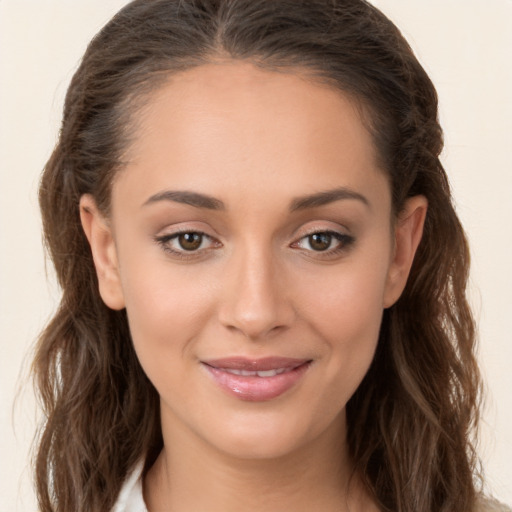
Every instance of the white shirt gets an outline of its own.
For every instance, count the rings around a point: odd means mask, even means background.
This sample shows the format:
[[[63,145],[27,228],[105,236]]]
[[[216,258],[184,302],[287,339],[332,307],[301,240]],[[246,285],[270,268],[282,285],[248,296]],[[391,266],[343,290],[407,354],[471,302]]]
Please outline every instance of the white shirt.
[[[124,483],[112,512],[148,512],[143,498],[142,485],[142,480],[141,476],[142,474],[143,464],[141,461],[129,476]]]

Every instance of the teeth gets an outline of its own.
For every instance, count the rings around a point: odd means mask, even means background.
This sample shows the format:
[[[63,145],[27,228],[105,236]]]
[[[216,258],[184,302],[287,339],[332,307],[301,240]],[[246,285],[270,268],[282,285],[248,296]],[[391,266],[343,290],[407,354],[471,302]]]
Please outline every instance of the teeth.
[[[284,369],[279,369],[275,370],[259,371],[257,373],[259,377],[271,377],[279,374],[284,372]]]
[[[223,369],[225,372],[236,375],[241,376],[249,376],[268,377],[272,377],[283,373],[288,370],[285,368],[276,369],[263,371],[251,371],[247,370],[229,369]]]

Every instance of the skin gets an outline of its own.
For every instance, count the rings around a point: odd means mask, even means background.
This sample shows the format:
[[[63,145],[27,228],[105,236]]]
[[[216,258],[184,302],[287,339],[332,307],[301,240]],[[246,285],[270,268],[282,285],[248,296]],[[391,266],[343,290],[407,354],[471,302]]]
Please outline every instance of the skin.
[[[354,104],[340,92],[295,73],[275,73],[246,63],[226,61],[205,65],[176,75],[151,98],[137,121],[137,133],[127,153],[128,163],[113,184],[111,218],[104,218],[89,195],[81,197],[81,219],[91,246],[104,302],[113,309],[127,308],[134,346],[144,370],[160,394],[165,448],[144,481],[144,492],[149,511],[189,511],[288,510],[376,510],[356,477],[350,480],[352,465],[347,454],[345,406],[367,372],[375,351],[383,311],[397,300],[405,285],[422,231],[427,205],[423,196],[409,199],[398,219],[392,219],[390,186],[386,174],[377,166],[374,146]],[[230,356],[260,357],[281,356],[313,360],[300,382],[275,399],[261,402],[245,401],[224,393],[205,370],[200,361]],[[208,195],[223,203],[223,209],[203,208],[176,201],[166,191],[185,191]],[[339,188],[353,196],[296,209],[299,198]],[[173,235],[179,231],[206,233],[198,250],[186,252]],[[332,237],[327,251],[315,250],[310,234],[332,232],[342,235],[341,242]]]

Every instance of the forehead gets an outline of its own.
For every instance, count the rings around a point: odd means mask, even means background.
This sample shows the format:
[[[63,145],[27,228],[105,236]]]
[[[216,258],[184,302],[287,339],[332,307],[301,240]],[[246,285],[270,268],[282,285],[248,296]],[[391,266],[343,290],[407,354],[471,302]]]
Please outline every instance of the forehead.
[[[360,109],[347,95],[300,72],[278,72],[261,68],[249,62],[228,61],[204,65],[177,74],[151,95],[135,121],[136,131],[127,155],[128,165],[120,181],[139,177],[138,191],[149,196],[167,183],[174,188],[192,189],[214,195],[225,195],[236,187],[267,195],[269,187],[300,196],[306,190],[313,191],[347,185],[356,186],[360,182],[380,188],[386,181],[382,172],[378,170],[372,138],[361,119]]]

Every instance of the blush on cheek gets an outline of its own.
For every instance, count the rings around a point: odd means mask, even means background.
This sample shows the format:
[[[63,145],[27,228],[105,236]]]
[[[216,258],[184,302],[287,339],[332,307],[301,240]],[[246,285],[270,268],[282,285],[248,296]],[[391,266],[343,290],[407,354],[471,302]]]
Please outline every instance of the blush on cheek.
[[[336,292],[331,292],[328,297],[317,310],[315,321],[318,329],[326,343],[330,345],[329,350],[333,357],[332,364],[333,372],[343,369],[345,384],[353,387],[351,392],[353,393],[366,373],[372,361],[378,342],[383,313],[381,298],[381,290],[370,289],[356,286],[348,286],[344,288],[340,287]]]
[[[140,347],[140,351],[153,351],[158,358],[159,353],[163,358],[175,349],[175,345],[194,337],[204,321],[203,318],[210,309],[205,302],[204,294],[198,293],[197,287],[182,283],[179,279],[141,279],[130,282],[126,308],[133,341],[136,347]]]

